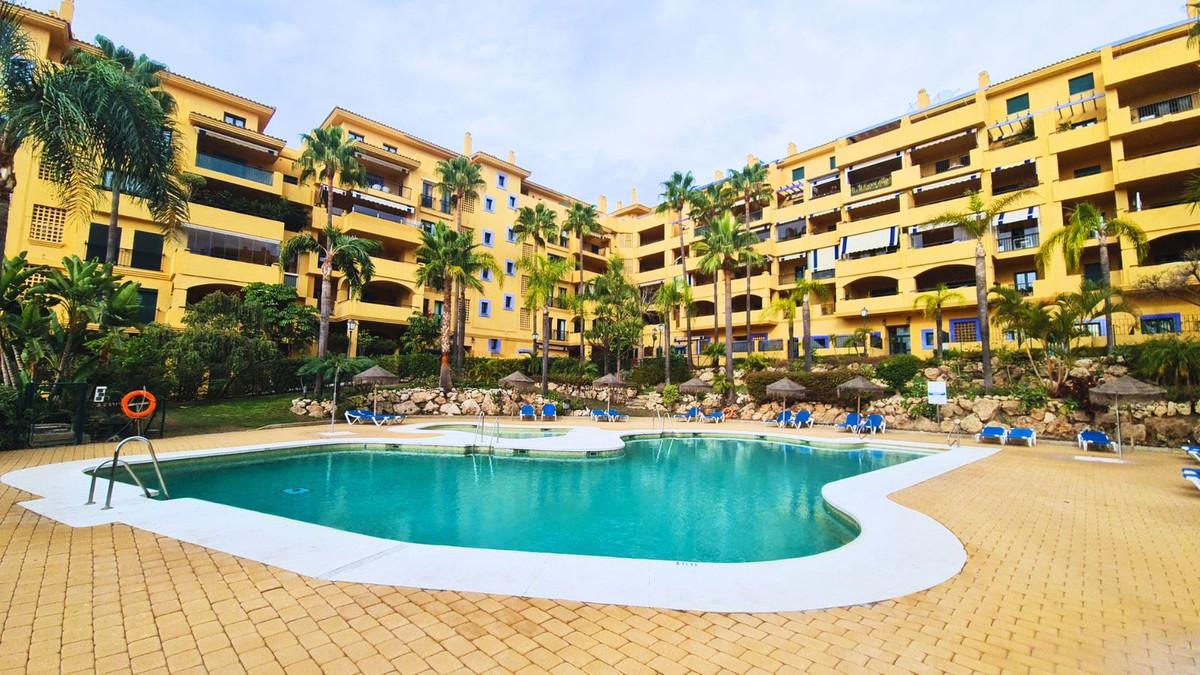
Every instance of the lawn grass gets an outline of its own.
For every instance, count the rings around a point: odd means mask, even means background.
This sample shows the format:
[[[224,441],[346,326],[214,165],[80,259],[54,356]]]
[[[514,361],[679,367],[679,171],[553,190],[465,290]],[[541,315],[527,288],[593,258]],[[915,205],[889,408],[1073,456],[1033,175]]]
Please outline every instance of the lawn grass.
[[[289,411],[290,401],[298,396],[292,393],[215,401],[174,404],[168,409],[166,417],[166,434],[173,436],[253,429],[273,424],[300,422],[304,420]]]

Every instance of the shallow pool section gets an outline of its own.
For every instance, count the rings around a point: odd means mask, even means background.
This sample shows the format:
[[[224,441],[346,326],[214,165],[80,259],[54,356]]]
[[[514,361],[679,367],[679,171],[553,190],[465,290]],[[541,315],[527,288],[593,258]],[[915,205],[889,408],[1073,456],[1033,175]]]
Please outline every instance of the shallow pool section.
[[[485,436],[497,436],[508,439],[526,439],[556,437],[566,435],[567,430],[561,429],[538,427],[521,428],[517,427],[497,427],[490,424],[485,427]],[[475,434],[478,429],[476,425],[470,424],[436,424],[421,427],[425,430],[436,431],[451,431]]]
[[[796,443],[729,437],[630,438],[623,456],[609,459],[559,460],[409,453],[386,446],[329,446],[168,461],[161,466],[172,497],[191,497],[369,535],[408,542],[495,549],[697,562],[750,562],[807,556],[839,547],[859,534],[855,524],[825,504],[820,491],[826,483],[921,457],[917,454],[871,450],[823,450]],[[153,485],[152,473],[142,466],[138,475]]]

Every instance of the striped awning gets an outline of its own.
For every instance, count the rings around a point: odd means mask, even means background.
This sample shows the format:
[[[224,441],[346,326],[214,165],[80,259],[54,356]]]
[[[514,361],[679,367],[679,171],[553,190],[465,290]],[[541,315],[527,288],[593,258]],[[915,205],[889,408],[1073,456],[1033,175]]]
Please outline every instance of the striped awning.
[[[267,154],[273,156],[277,156],[278,152],[273,148],[267,146],[202,127],[198,126],[196,128],[198,134],[216,139]]]
[[[973,128],[943,137],[917,145],[911,148],[909,152],[914,152],[938,145],[942,143],[966,137],[973,136],[976,134],[976,130]]]
[[[841,256],[859,252],[890,248],[898,246],[898,229],[895,225],[884,229],[842,237],[841,242]]]
[[[840,172],[836,171],[835,172],[811,179],[810,184],[815,187],[839,180]]]
[[[840,212],[839,208],[835,207],[835,208],[813,213],[808,216],[809,219],[813,219]]]
[[[852,172],[881,164],[901,158],[901,152],[896,152],[877,158],[859,163],[846,168],[847,172]]]
[[[1025,209],[1020,209],[998,214],[995,219],[993,225],[997,227],[1037,219],[1039,218],[1039,206],[1033,206]]]
[[[882,203],[893,200],[898,199],[901,194],[897,192],[889,195],[885,195],[871,199],[847,205],[847,208],[853,209],[876,204]]]
[[[412,214],[415,210],[410,206],[390,200],[377,197],[358,191],[351,191],[351,196],[356,199],[373,203],[390,208],[401,210]]]
[[[913,192],[918,193],[939,189],[957,184],[979,179],[981,173],[976,172],[969,174],[933,183],[923,186],[915,188]]]
[[[1020,162],[999,166],[992,169],[993,173],[1020,167],[1034,163],[1035,159],[1027,159]]]
[[[808,253],[809,257],[808,269],[815,271],[824,271],[834,269],[835,263],[839,257],[839,245],[835,245],[813,250]]]

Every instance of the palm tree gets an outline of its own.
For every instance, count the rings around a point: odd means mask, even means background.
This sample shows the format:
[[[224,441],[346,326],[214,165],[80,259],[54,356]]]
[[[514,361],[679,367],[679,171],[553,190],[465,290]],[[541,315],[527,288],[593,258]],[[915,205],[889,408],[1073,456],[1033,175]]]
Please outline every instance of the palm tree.
[[[729,174],[730,192],[743,201],[744,225],[749,232],[753,207],[769,200],[773,193],[769,184],[767,169],[763,163],[747,164],[742,170],[730,169]],[[743,258],[742,262],[746,273],[746,343],[747,354],[753,353],[753,342],[751,338],[751,309],[750,305],[751,285],[751,269],[761,264],[765,258],[751,249]]]
[[[438,161],[434,167],[439,179],[437,187],[443,198],[449,198],[455,207],[456,226],[457,232],[464,233],[463,211],[468,201],[473,202],[486,186],[481,167],[462,155],[449,159]],[[465,328],[467,312],[465,287],[458,286],[456,296],[456,312],[454,319],[455,348],[454,352],[456,369],[461,371],[465,352]]]
[[[679,229],[680,259],[680,276],[684,284],[689,285],[685,247],[685,232],[683,212],[685,206],[689,204],[694,188],[694,178],[691,171],[682,173],[675,170],[667,180],[661,183],[663,191],[660,195],[661,202],[656,208],[657,213],[666,214],[669,222],[672,212],[676,216]],[[690,312],[686,318],[685,352],[689,369],[693,366],[691,317]],[[665,275],[669,269],[669,265],[664,268]]]
[[[732,288],[733,272],[745,254],[757,241],[757,237],[742,227],[734,218],[730,212],[726,212],[709,226],[702,239],[695,244],[695,252],[701,256],[701,268],[719,268],[723,273],[725,297],[724,302],[725,326],[725,373],[729,382],[733,383]],[[734,388],[730,387],[727,397],[731,397]]]
[[[976,240],[975,261],[975,281],[984,390],[992,389],[992,374],[990,332],[987,305],[987,276],[985,239],[991,231],[996,216],[1010,208],[1012,204],[1031,195],[1028,190],[1012,192],[987,204],[979,191],[967,192],[968,205],[966,210],[947,212],[933,219],[930,223],[956,226],[960,228]]]
[[[695,224],[695,233],[699,235],[708,230],[715,219],[732,208],[733,196],[727,181],[718,181],[710,184],[700,189],[691,191],[688,195],[689,212],[691,219]],[[708,267],[699,264],[698,269],[703,273],[713,279],[713,304],[714,308],[712,336],[712,344],[719,344],[719,324],[717,309],[719,302],[716,280],[716,274],[720,265]]]
[[[800,298],[802,322],[802,337],[805,346],[804,357],[804,367],[806,371],[811,371],[813,366],[813,350],[811,320],[811,305],[813,299],[824,300],[830,297],[832,293],[830,286],[815,280],[807,279],[795,280],[792,293]],[[790,332],[789,339],[793,339]]]
[[[441,357],[439,377],[439,385],[445,393],[452,389],[450,361],[451,341],[451,310],[456,267],[461,234],[455,230],[451,230],[444,222],[439,220],[430,230],[422,232],[422,243],[416,252],[418,266],[416,279],[419,286],[443,292],[443,305],[440,320],[440,335]]]
[[[779,316],[787,321],[788,335],[786,350],[786,357],[790,362],[797,357],[794,347],[795,340],[794,325],[800,300],[794,292],[790,290],[779,294],[775,298],[762,312],[762,320],[767,321]]]
[[[1195,46],[1200,47],[1200,2],[1192,2],[1189,6],[1196,11],[1197,17],[1189,29],[1187,43],[1188,47]]]
[[[1044,308],[1029,301],[1020,291],[1013,287],[996,285],[992,288],[989,301],[989,308],[997,323],[1001,328],[1013,331],[1015,335],[1018,349],[1025,352],[1033,373],[1038,373],[1037,366],[1032,354],[1032,335],[1037,326],[1045,323],[1040,313],[1044,313]]]
[[[40,310],[40,303],[31,302],[29,291],[31,284],[43,270],[40,266],[29,265],[26,257],[28,253],[23,251],[10,259],[0,258],[0,383],[13,388],[21,383],[21,367],[16,354],[21,336],[21,324],[24,313],[28,310]]]
[[[547,242],[555,239],[559,231],[556,220],[557,214],[543,203],[538,203],[532,207],[520,207],[512,229],[518,243],[523,243],[530,239],[534,240],[535,248],[535,254],[540,254],[544,249]]]
[[[335,271],[341,273],[343,280],[347,285],[349,298],[356,297],[373,276],[375,268],[371,257],[383,249],[378,241],[361,238],[348,234],[329,223],[324,229],[319,239],[307,234],[296,236],[284,242],[280,249],[280,265],[292,264],[300,253],[317,254],[321,273],[321,289],[319,315],[318,349],[317,358],[324,358],[328,352],[328,342],[330,319],[332,308],[332,276]],[[322,383],[318,378],[317,385],[318,394]]]
[[[594,280],[586,294],[587,299],[593,303],[595,317],[592,329],[586,332],[588,339],[600,344],[604,351],[604,373],[609,374],[609,356],[615,351],[617,355],[617,370],[620,370],[620,348],[614,349],[625,333],[622,327],[636,324],[640,327],[642,308],[638,295],[638,289],[628,281],[623,260],[619,255],[613,255],[607,262],[606,270]]]
[[[664,328],[664,376],[666,385],[671,385],[671,361],[672,345],[670,337],[670,331],[671,315],[684,303],[684,290],[686,286],[681,279],[667,279],[659,287],[653,301],[654,305],[662,317],[662,321]]]
[[[569,261],[562,258],[552,258],[542,255],[522,257],[518,262],[521,271],[529,276],[529,282],[524,301],[525,308],[534,314],[539,308],[542,312],[542,337],[543,345],[542,354],[541,387],[543,396],[548,393],[549,350],[550,332],[550,318],[549,309],[553,302],[554,293],[558,283],[569,273]]]
[[[1036,255],[1037,268],[1042,275],[1056,251],[1060,253],[1070,273],[1078,273],[1084,250],[1091,239],[1096,238],[1098,246],[1100,270],[1099,288],[1111,288],[1111,270],[1107,245],[1110,238],[1119,244],[1123,239],[1133,246],[1139,264],[1144,259],[1148,251],[1148,240],[1144,231],[1136,224],[1128,220],[1117,218],[1105,220],[1102,213],[1094,206],[1087,202],[1076,205],[1067,223],[1043,242]],[[1113,310],[1110,298],[1105,297],[1103,310],[1106,328],[1106,353],[1111,356],[1115,348],[1115,334],[1111,317]]]
[[[943,312],[947,305],[961,303],[966,301],[960,293],[950,290],[946,284],[941,283],[932,291],[918,296],[913,306],[921,308],[924,316],[934,320],[935,328],[935,356],[940,359],[944,357],[942,338],[943,330]]]
[[[1185,181],[1185,188],[1183,196],[1184,201],[1189,204],[1189,212],[1195,212],[1200,206],[1200,172],[1192,175]],[[1200,19],[1196,25],[1200,27]]]
[[[362,283],[352,291],[357,292],[373,273],[373,265],[368,256],[380,249],[378,242],[370,242],[346,235],[333,225],[333,197],[335,185],[360,186],[365,183],[365,171],[356,158],[354,141],[346,135],[341,126],[326,128],[317,128],[301,136],[303,147],[301,154],[294,164],[300,171],[299,182],[306,183],[315,179],[324,191],[326,223],[324,231],[326,239],[322,244],[307,234],[291,239],[281,249],[280,262],[291,263],[297,254],[303,252],[324,252],[324,257],[320,260],[322,279],[320,302],[320,320],[317,357],[324,357],[327,352],[330,316],[332,308],[332,291],[331,278],[335,262],[329,252],[341,250],[343,244],[350,245],[341,261],[353,268],[352,276]],[[366,280],[360,279],[359,270],[366,271]]]
[[[562,228],[562,233],[579,238],[579,253],[577,262],[578,276],[578,283],[575,295],[581,299],[584,291],[584,272],[582,258],[584,247],[584,237],[601,233],[603,229],[599,221],[599,216],[596,206],[575,202],[568,209]],[[582,328],[579,332],[580,346],[580,362],[581,366],[586,363],[584,338]],[[572,307],[576,310],[581,322],[584,320],[585,303],[573,302]]]

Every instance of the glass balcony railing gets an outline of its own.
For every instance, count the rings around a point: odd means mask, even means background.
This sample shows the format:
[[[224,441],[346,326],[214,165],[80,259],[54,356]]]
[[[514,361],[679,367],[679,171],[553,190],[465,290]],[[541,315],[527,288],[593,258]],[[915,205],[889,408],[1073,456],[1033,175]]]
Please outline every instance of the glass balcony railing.
[[[228,159],[198,152],[196,158],[196,166],[202,168],[270,186],[274,180],[274,173],[266,170]]]
[[[1039,237],[1038,233],[1029,233],[1021,235],[1001,235],[997,237],[997,246],[999,252],[1005,252],[1035,248],[1039,246]]]
[[[451,204],[449,199],[440,199],[434,195],[430,194],[421,194],[421,207],[429,209],[437,209],[446,214],[451,213]]]

